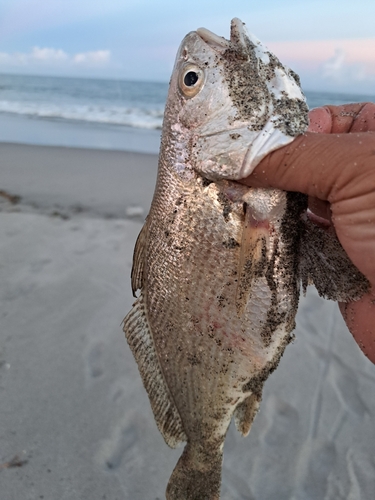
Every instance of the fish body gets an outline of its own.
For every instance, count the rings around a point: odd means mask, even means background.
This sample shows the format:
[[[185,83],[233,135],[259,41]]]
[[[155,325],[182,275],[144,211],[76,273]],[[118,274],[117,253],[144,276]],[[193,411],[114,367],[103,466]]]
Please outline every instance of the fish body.
[[[238,179],[247,176],[267,153],[290,142],[306,130],[308,110],[296,75],[285,67],[252,36],[247,33],[242,22],[236,19],[232,21],[231,40],[226,40],[202,29],[189,33],[181,44],[172,76],[165,113],[156,188],[150,212],[136,243],[132,274],[132,287],[138,298],[124,322],[126,337],[136,359],[158,426],[166,441],[172,448],[182,441],[188,442],[167,486],[167,500],[217,500],[220,494],[222,453],[225,436],[233,415],[238,430],[246,436],[257,412],[265,380],[277,366],[286,346],[292,339],[301,280],[306,284],[314,280],[327,296],[339,278],[316,270],[327,251],[336,252],[341,263],[349,265],[335,238],[317,232],[303,216],[308,204],[304,195],[276,190],[249,188],[238,183]],[[360,294],[366,285],[355,269],[356,277],[352,279],[351,297]],[[309,239],[324,242],[317,253],[310,249]],[[347,296],[340,292],[331,292],[332,298]],[[301,253],[308,253],[309,259],[301,260]]]

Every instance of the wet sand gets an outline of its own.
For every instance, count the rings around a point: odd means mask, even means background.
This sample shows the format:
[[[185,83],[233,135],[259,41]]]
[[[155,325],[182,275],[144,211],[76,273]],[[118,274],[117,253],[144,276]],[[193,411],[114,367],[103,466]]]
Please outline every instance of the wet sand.
[[[157,156],[153,155],[108,151],[0,144],[0,498],[6,500],[33,499],[64,500],[162,500],[169,476],[182,449],[169,450],[158,432],[135,364],[121,329],[121,321],[131,307],[130,272],[134,243],[150,204],[156,175]],[[372,498],[375,490],[375,368],[360,351],[347,330],[334,303],[322,301],[311,288],[307,297],[302,299],[297,319],[296,341],[288,347],[279,367],[266,383],[262,405],[249,437],[243,439],[231,426],[225,445],[222,500],[355,500]]]

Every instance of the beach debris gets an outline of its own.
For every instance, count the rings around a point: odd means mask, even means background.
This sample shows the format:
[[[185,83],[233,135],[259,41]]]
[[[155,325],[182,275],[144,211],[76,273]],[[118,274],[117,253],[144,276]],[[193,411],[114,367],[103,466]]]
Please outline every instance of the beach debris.
[[[139,206],[128,206],[125,211],[125,216],[128,218],[134,218],[143,217],[144,215],[144,211],[143,207]]]
[[[8,192],[8,191],[4,190],[0,190],[0,211],[3,212],[19,212],[21,208],[21,200],[22,200],[21,196],[14,194]]]
[[[28,461],[28,460],[19,458],[19,455],[15,455],[12,459],[7,462],[0,464],[0,471],[1,469],[12,468],[21,467],[29,462]]]
[[[303,194],[252,188],[239,184],[238,180],[249,175],[265,155],[291,141],[306,130],[308,110],[297,75],[287,68],[253,36],[239,19],[233,19],[229,41],[202,28],[188,34],[181,43],[172,75],[164,118],[157,184],[150,212],[136,242],[132,273],[132,290],[137,299],[123,323],[126,338],[137,362],[158,427],[168,445],[174,447],[181,442],[187,443],[168,483],[166,495],[168,500],[215,500],[219,499],[224,440],[233,415],[238,430],[244,435],[248,433],[261,401],[264,382],[276,368],[285,348],[292,339],[301,281],[304,287],[313,282],[321,295],[336,300],[356,299],[368,288],[368,282],[350,262],[334,234],[314,226],[305,215],[308,201]]]
[[[63,220],[69,220],[70,218],[70,216],[62,211],[57,209],[56,209],[51,212],[50,211],[50,216],[53,217],[59,218]]]
[[[4,190],[5,189],[0,189],[0,198],[4,203],[4,201],[11,204],[12,205],[18,205],[18,204],[21,200],[21,196],[19,196],[16,194],[11,194]]]
[[[4,199],[13,205],[15,205],[19,203],[21,199],[21,197],[17,195],[11,194],[4,190],[0,190],[0,197]]]

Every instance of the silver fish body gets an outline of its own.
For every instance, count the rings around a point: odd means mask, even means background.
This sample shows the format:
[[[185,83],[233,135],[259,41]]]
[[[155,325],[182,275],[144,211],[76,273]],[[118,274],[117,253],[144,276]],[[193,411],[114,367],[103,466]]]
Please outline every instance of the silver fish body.
[[[240,20],[233,20],[230,42],[203,29],[190,33],[181,44],[171,81],[164,122],[157,183],[150,212],[136,244],[132,275],[133,292],[140,291],[133,308],[125,319],[124,331],[137,362],[159,428],[168,444],[172,447],[185,440],[187,444],[168,484],[167,500],[216,500],[220,494],[222,451],[226,433],[233,415],[239,431],[247,435],[260,403],[264,381],[275,368],[292,337],[301,281],[320,283],[326,296],[339,280],[336,273],[328,283],[315,266],[326,251],[336,252],[342,269],[349,265],[336,240],[317,232],[303,217],[306,206],[306,196],[296,193],[250,188],[241,185],[235,181],[247,175],[267,153],[289,142],[307,127],[307,108],[296,77],[246,32]],[[367,285],[355,269],[350,297],[360,294]],[[320,253],[310,250],[311,241],[324,240]],[[347,296],[344,291],[331,292],[332,298]],[[311,259],[304,263],[300,253],[308,253]],[[339,282],[337,290],[344,289]]]

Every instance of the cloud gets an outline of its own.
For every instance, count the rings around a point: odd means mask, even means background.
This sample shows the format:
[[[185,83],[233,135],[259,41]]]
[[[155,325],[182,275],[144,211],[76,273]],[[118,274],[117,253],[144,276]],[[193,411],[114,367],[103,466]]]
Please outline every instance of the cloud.
[[[65,61],[69,59],[69,57],[67,53],[60,49],[34,47],[30,55],[29,54],[30,59],[33,59],[41,61]],[[29,55],[25,54],[26,58]]]
[[[344,66],[345,60],[345,52],[341,49],[336,49],[335,55],[323,64],[323,72],[325,77],[336,79],[339,77],[342,72]]]
[[[5,68],[14,68],[21,67],[38,68],[42,67],[47,68],[56,68],[67,69],[79,66],[83,68],[102,67],[108,65],[111,61],[111,52],[107,50],[90,51],[73,54],[69,54],[61,49],[34,46],[30,52],[26,53],[12,53],[0,52],[0,70]]]
[[[359,82],[369,80],[374,80],[374,75],[371,75],[364,64],[358,63],[350,63],[344,50],[340,48],[341,49],[336,49],[334,56],[327,60],[322,66],[322,74],[324,78],[334,83],[347,82]]]
[[[300,74],[303,84],[308,88],[326,89],[337,91],[355,91],[373,94],[375,81],[375,38],[362,39],[320,40],[290,42],[274,42],[269,44],[269,48],[287,65]]]
[[[327,40],[296,41],[294,42],[272,42],[266,45],[282,60],[297,61],[307,67],[316,67],[337,55],[337,51],[343,51],[345,54],[345,60],[349,63],[360,63],[371,69],[375,74],[375,38],[370,38],[366,39],[349,39]]]
[[[111,52],[108,50],[101,50],[97,51],[91,52],[78,53],[74,55],[73,60],[75,64],[99,65],[105,64],[109,62],[111,57]]]

